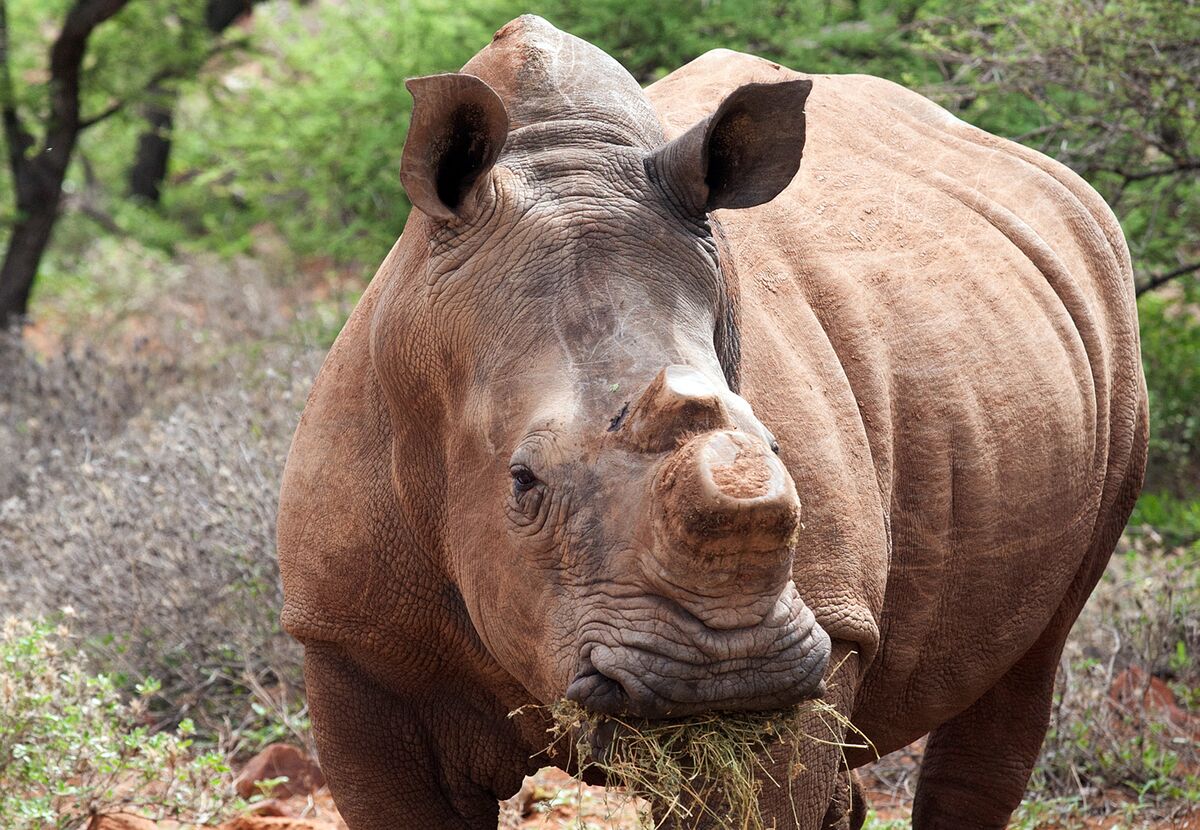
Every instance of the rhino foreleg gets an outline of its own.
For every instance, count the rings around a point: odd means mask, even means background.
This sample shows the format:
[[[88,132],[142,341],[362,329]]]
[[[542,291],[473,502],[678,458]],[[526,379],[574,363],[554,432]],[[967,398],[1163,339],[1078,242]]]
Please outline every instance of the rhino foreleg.
[[[858,781],[845,767],[841,742],[852,744],[862,739],[845,726],[843,719],[849,716],[857,690],[858,658],[851,645],[843,641],[835,641],[825,680],[826,690],[823,700],[836,708],[841,718],[827,712],[813,712],[808,715],[802,731],[810,740],[802,740],[796,755],[790,747],[782,747],[768,759],[763,759],[770,780],[764,780],[760,795],[760,807],[766,826],[786,830],[857,830],[861,823],[855,824],[857,813],[847,790]],[[861,805],[861,790],[854,791],[855,800]]]
[[[861,830],[866,820],[868,805],[862,785],[855,771],[843,768],[831,802],[822,824],[822,830]]]
[[[491,830],[497,826],[498,806],[495,794],[466,780],[446,780],[446,774],[468,773],[462,765],[447,763],[435,738],[436,716],[400,699],[359,668],[338,646],[325,644],[305,644],[306,687],[321,763],[336,803],[351,830],[395,830],[399,828],[427,828],[433,830]]]

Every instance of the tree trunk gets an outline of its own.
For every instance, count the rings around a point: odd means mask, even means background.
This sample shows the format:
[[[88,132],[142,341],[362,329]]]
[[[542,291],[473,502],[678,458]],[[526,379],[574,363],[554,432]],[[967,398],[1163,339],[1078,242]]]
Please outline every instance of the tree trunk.
[[[53,195],[18,209],[22,217],[13,225],[6,254],[0,272],[0,326],[7,327],[11,322],[25,316],[29,299],[42,257],[50,241],[57,216],[61,183],[60,179]]]
[[[254,4],[263,0],[208,0],[205,11],[205,22],[210,31],[214,34],[219,34],[243,15],[248,14]]]
[[[32,288],[37,276],[41,260],[49,244],[56,223],[69,161],[76,144],[77,131],[59,132],[53,145],[34,158],[14,160],[12,174],[17,217],[11,232],[5,257],[0,270],[0,328],[5,328],[26,313]]]
[[[174,96],[169,93],[156,91],[156,95],[143,108],[143,114],[149,126],[139,137],[134,161],[129,171],[129,194],[152,203],[159,203],[161,195],[161,187],[167,173],[172,140]]]
[[[0,329],[25,314],[41,259],[50,241],[57,217],[68,161],[75,144],[74,136],[63,136],[58,145],[32,159],[13,157],[13,188],[17,212],[17,218],[12,228],[5,257],[0,270]]]
[[[139,136],[135,157],[128,174],[130,195],[156,204],[160,201],[162,186],[168,169],[172,143],[170,131],[173,123],[174,96],[160,89],[151,89],[151,101],[142,111],[149,127]],[[205,7],[205,25],[214,36],[218,36],[241,17],[250,12],[253,5],[263,0],[208,0]]]
[[[18,217],[12,229],[5,260],[0,267],[0,327],[6,327],[25,313],[42,257],[50,241],[58,215],[63,183],[80,133],[88,124],[80,118],[80,92],[82,68],[89,38],[96,27],[116,15],[130,0],[75,0],[67,12],[61,29],[50,50],[49,110],[43,141],[34,153],[35,139],[23,125],[13,97],[8,57],[7,20],[4,3],[0,0],[0,109]]]

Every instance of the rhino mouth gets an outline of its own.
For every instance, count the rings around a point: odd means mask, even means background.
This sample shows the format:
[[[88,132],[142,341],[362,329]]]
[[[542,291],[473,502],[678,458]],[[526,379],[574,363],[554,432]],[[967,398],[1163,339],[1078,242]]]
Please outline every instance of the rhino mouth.
[[[592,713],[648,719],[676,718],[716,711],[756,711],[786,708],[824,694],[823,678],[830,654],[830,638],[792,589],[793,603],[781,598],[769,618],[749,629],[717,630],[709,628],[672,601],[657,598],[653,626],[615,625],[595,627],[581,648],[576,671],[565,696]]]

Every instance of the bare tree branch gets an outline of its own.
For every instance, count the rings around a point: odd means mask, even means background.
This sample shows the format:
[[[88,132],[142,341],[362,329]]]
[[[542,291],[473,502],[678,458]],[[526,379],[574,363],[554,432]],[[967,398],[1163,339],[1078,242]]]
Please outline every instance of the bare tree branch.
[[[1189,160],[1173,165],[1169,165],[1162,167],[1130,172],[1119,168],[1109,167],[1097,167],[1091,168],[1098,172],[1107,172],[1120,176],[1127,181],[1141,181],[1200,169],[1200,160]]]
[[[1200,262],[1194,262],[1153,277],[1142,284],[1136,287],[1136,294],[1140,296],[1161,287],[1171,281],[1184,275],[1200,271]]]
[[[122,100],[114,103],[96,115],[80,119],[79,131],[84,131],[122,112],[128,106],[129,100]]]

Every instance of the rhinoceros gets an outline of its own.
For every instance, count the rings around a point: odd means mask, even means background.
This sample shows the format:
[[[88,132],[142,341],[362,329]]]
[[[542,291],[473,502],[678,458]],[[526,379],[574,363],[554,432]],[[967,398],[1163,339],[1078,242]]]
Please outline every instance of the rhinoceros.
[[[868,75],[808,75],[725,49],[707,53],[644,90],[606,53],[534,16],[511,21],[461,71],[409,80],[415,106],[399,173],[415,210],[330,351],[302,415],[286,465],[277,527],[286,629],[304,644],[306,684],[321,762],[350,828],[495,828],[498,806],[544,758],[545,721],[507,715],[526,704],[571,699],[590,712],[656,720],[708,712],[781,709],[821,695],[870,740],[872,749],[806,745],[789,805],[763,787],[762,810],[782,827],[857,826],[863,811],[849,771],[928,734],[912,818],[916,828],[1002,828],[1021,798],[1047,727],[1057,662],[1068,631],[1109,559],[1142,485],[1148,414],[1129,256],[1120,228],[1103,200],[1071,171],[1043,155],[969,126],[913,91]]]

